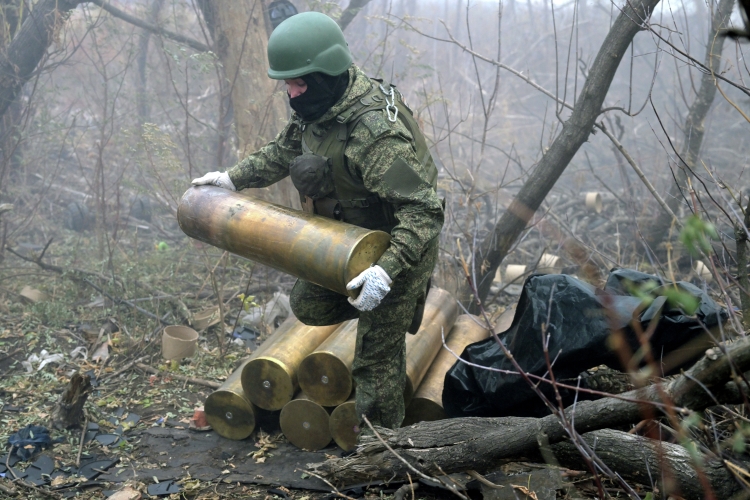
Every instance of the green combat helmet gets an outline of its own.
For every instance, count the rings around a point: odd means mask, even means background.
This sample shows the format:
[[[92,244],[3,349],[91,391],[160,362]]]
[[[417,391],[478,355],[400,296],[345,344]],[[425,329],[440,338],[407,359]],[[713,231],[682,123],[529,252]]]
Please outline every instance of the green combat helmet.
[[[278,80],[298,78],[309,73],[318,72],[333,76],[341,74],[349,68],[352,62],[352,57],[342,31],[336,22],[325,14],[314,12],[305,12],[292,16],[284,21],[272,32],[267,49],[269,64],[268,77]]]

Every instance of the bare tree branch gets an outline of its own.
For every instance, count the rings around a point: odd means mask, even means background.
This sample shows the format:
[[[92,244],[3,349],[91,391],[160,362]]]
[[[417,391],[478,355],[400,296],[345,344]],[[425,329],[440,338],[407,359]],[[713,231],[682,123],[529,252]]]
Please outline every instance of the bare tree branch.
[[[200,52],[208,52],[212,49],[204,44],[191,38],[178,34],[137,18],[113,6],[107,0],[91,0],[91,2],[104,10],[114,16],[129,23],[158,35],[168,38],[178,43],[186,45]]]
[[[562,131],[554,141],[491,233],[476,251],[473,264],[481,277],[477,285],[480,299],[484,300],[488,295],[492,281],[498,267],[514,243],[576,153],[592,132],[597,118],[601,112],[603,103],[621,60],[636,34],[644,28],[644,24],[660,0],[642,0],[628,3],[614,22],[591,68],[587,79],[569,119],[563,124]]]

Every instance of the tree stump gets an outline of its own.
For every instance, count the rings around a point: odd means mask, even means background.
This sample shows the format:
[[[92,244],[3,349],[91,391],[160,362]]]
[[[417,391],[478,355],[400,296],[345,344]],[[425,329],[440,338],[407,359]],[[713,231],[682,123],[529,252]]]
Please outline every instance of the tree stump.
[[[65,389],[56,405],[52,415],[52,427],[61,430],[83,425],[84,419],[83,408],[86,401],[91,392],[92,388],[89,376],[77,372],[72,376],[68,385]]]

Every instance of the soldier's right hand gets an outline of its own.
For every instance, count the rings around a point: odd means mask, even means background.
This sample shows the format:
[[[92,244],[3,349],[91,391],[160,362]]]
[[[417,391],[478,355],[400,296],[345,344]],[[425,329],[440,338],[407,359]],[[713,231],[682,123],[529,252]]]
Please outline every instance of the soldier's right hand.
[[[213,185],[233,191],[237,191],[227,172],[222,172],[214,171],[206,174],[201,177],[192,180],[191,184],[194,186],[205,185]]]

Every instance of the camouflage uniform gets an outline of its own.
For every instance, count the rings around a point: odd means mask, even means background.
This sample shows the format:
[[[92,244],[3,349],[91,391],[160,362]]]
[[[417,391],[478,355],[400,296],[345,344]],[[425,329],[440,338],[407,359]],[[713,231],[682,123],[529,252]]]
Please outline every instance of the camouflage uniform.
[[[385,110],[367,112],[351,131],[344,152],[348,169],[354,169],[368,191],[395,207],[396,224],[390,231],[392,238],[389,247],[377,263],[386,271],[393,281],[391,291],[373,311],[360,312],[347,302],[346,297],[308,282],[297,280],[291,295],[291,306],[298,319],[309,325],[328,325],[359,317],[359,322],[353,373],[356,389],[357,415],[365,414],[373,424],[391,428],[399,427],[404,417],[405,357],[405,334],[413,318],[418,298],[423,294],[437,259],[438,238],[444,219],[442,206],[414,150],[412,136],[399,119],[394,123],[388,120]],[[302,153],[301,123],[296,114],[274,140],[230,169],[228,173],[237,189],[268,186],[289,175],[289,163]],[[351,107],[376,84],[353,64],[349,70],[349,84],[342,98],[323,116],[307,126],[315,126],[322,134],[333,126],[337,116]],[[384,181],[385,172],[399,158],[408,164],[421,178],[406,189]]]

